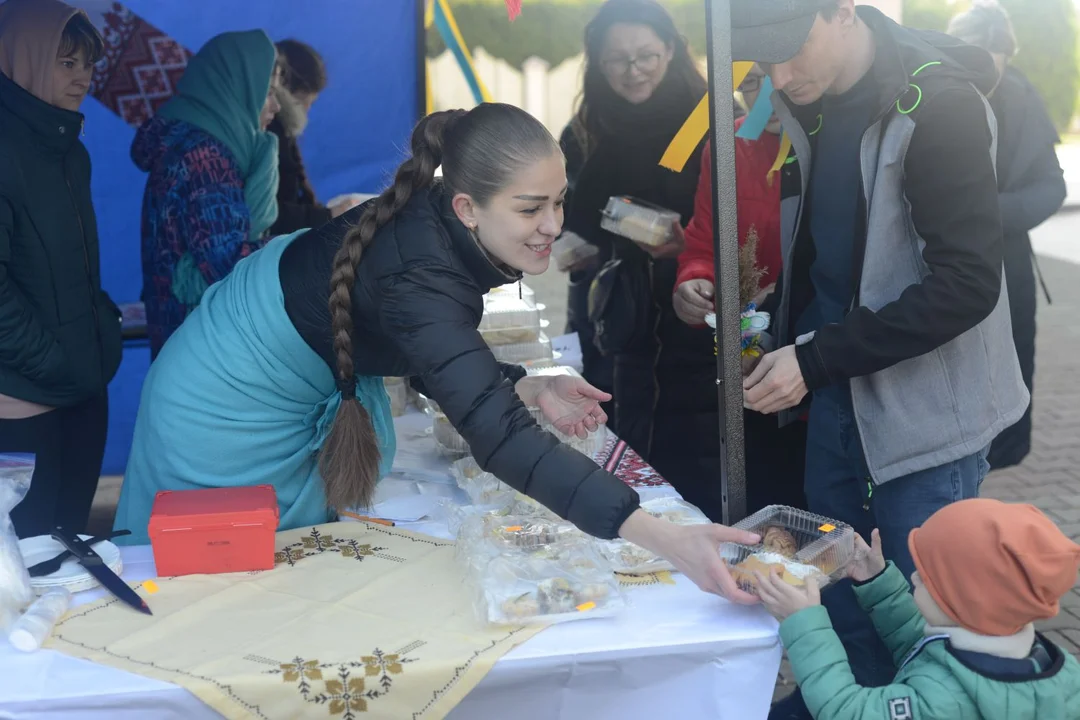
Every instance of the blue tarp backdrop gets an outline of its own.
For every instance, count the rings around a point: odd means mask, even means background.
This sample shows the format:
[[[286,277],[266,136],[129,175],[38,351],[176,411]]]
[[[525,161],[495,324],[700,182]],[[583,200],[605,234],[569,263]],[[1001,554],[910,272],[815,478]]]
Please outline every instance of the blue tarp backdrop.
[[[124,5],[195,53],[206,40],[223,31],[262,28],[275,40],[294,38],[310,43],[325,57],[330,83],[314,107],[301,144],[310,177],[321,200],[346,192],[376,192],[383,188],[406,152],[409,132],[423,110],[418,105],[418,69],[417,4],[412,0],[128,0]],[[118,303],[139,301],[142,285],[140,249],[140,210],[145,177],[129,160],[129,148],[135,132],[117,115],[91,98],[82,107],[87,120],[84,141],[93,160],[93,194],[100,232],[103,285]],[[126,348],[123,364],[110,389],[111,413],[104,474],[121,474],[125,468],[142,382],[150,363],[146,345],[133,343]],[[101,8],[101,0],[72,0],[72,5]]]

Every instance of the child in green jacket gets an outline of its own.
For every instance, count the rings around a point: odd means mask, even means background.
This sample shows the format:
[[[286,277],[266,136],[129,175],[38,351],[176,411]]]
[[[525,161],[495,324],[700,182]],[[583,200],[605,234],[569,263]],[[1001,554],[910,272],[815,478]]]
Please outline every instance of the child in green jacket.
[[[987,499],[971,499],[946,506],[909,535],[909,546],[918,571],[912,575],[913,594],[898,568],[883,559],[878,531],[874,530],[871,547],[857,537],[857,555],[848,570],[861,606],[868,612],[899,668],[892,684],[882,687],[857,686],[845,653],[813,582],[802,588],[788,585],[775,574],[758,576],[761,602],[782,621],[780,634],[807,705],[815,720],[1072,720],[1080,718],[1080,663],[1034,630],[1033,622],[1057,616],[1060,598],[1074,586],[1080,566],[1080,547],[1065,537],[1047,517],[1031,505],[1009,504]]]

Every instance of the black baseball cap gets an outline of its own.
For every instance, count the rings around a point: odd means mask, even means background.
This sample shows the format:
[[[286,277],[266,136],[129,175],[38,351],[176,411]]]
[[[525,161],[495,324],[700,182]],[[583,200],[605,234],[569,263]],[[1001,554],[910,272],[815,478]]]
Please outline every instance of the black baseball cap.
[[[836,0],[731,0],[732,42],[732,61],[749,61],[767,63],[783,63],[795,57],[805,43],[819,11],[836,4]]]

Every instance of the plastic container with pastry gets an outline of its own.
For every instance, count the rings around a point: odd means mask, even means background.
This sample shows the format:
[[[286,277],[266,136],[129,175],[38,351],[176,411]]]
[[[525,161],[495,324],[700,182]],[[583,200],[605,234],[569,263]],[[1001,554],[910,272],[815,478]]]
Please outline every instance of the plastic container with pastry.
[[[463,553],[459,547],[459,557],[464,563],[469,582],[474,587],[478,614],[484,621],[495,624],[554,623],[614,615],[625,608],[626,603],[610,565],[597,551],[593,542],[579,532],[553,536],[550,543],[521,546],[503,544],[500,538],[486,547],[465,543],[468,549]],[[485,524],[492,525],[488,515]]]
[[[630,196],[614,196],[609,199],[605,208],[602,212],[601,227],[615,234],[652,247],[660,247],[671,241],[674,233],[673,224],[681,219],[678,213]]]
[[[635,575],[674,570],[673,566],[667,561],[643,548],[623,539],[607,541],[598,541],[601,552],[619,573]],[[678,525],[687,525],[708,524],[712,521],[696,507],[679,498],[659,498],[641,503],[641,509],[658,518],[664,519]]]
[[[485,297],[485,302],[489,299],[495,299],[514,298],[523,301],[531,307],[537,307],[535,296],[535,291],[525,283],[520,281],[493,288]]]
[[[842,577],[846,566],[854,556],[854,530],[848,525],[826,517],[789,507],[776,505],[767,507],[733,526],[762,536],[762,542],[756,547],[727,542],[721,546],[721,553],[739,586],[749,592],[756,593],[756,579],[753,571],[765,573],[774,568],[783,580],[793,585],[803,585],[811,576],[822,586]]]
[[[541,331],[536,341],[523,343],[496,345],[491,347],[492,353],[498,361],[511,364],[525,364],[533,361],[554,360],[554,354],[550,339]]]
[[[589,262],[593,262],[599,254],[599,248],[595,245],[589,243],[578,235],[570,231],[566,231],[552,244],[552,257],[559,271],[565,272],[586,266]]]
[[[490,294],[484,297],[484,310],[478,329],[483,332],[507,328],[539,328],[541,319],[539,308],[533,303],[509,294]]]
[[[509,327],[481,330],[480,333],[486,344],[490,347],[538,342],[540,338],[542,327],[538,325],[523,327]]]

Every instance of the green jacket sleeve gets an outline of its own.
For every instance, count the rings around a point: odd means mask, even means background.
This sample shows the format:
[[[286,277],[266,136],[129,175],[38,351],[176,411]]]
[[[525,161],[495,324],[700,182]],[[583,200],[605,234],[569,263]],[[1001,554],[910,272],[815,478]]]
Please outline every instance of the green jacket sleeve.
[[[40,384],[61,385],[68,380],[65,374],[64,353],[57,340],[41,323],[19,288],[11,281],[8,271],[9,264],[13,261],[11,244],[14,231],[14,213],[7,199],[0,195],[0,364],[31,381]]]
[[[957,720],[969,717],[956,698],[957,693],[943,684],[942,679],[926,674],[908,676],[903,683],[894,683],[883,687],[865,688],[857,684],[848,662],[846,653],[832,626],[826,610],[818,605],[795,614],[781,624],[780,633],[798,684],[811,715],[818,720]]]
[[[898,667],[924,635],[925,621],[915,603],[908,584],[900,570],[890,561],[884,572],[868,584],[854,586],[855,593],[861,607],[869,614],[880,637],[892,655],[895,663]]]

